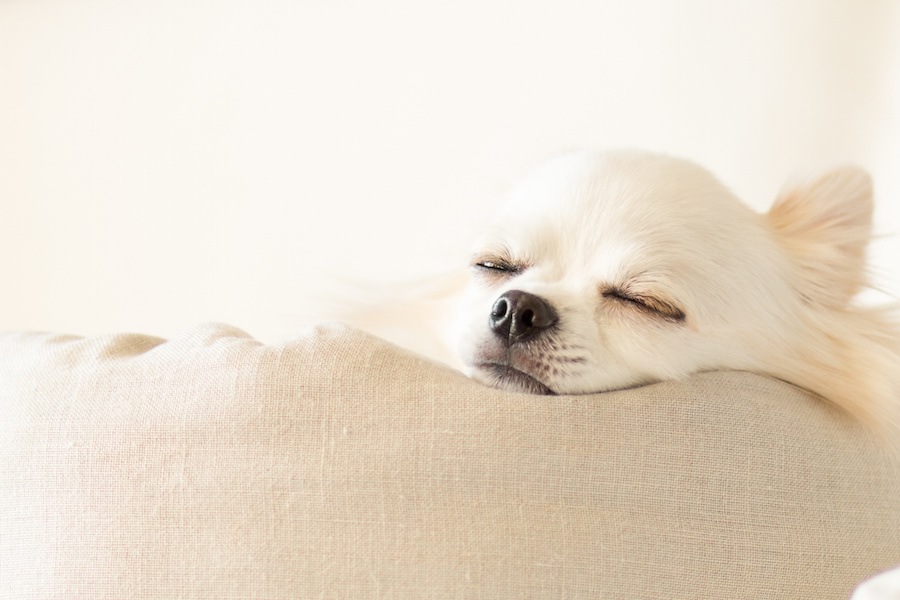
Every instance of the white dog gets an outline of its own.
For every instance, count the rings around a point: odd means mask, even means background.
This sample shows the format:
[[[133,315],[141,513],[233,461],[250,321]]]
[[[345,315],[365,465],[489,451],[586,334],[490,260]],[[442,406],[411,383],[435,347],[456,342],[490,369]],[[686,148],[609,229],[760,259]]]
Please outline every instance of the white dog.
[[[579,394],[617,389],[719,369],[747,370],[772,375],[818,393],[880,431],[895,437],[900,427],[900,329],[888,310],[857,306],[852,300],[866,284],[864,253],[871,235],[872,191],[869,176],[855,167],[841,168],[785,190],[767,215],[755,214],[705,170],[684,160],[636,152],[570,154],[552,161],[519,186],[478,243],[471,262],[471,278],[455,302],[461,316],[450,333],[467,374],[489,385],[532,394]]]

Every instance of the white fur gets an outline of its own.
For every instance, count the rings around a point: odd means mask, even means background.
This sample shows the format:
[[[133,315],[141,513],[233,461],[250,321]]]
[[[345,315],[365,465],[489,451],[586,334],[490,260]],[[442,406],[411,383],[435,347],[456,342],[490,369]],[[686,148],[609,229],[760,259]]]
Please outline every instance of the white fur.
[[[849,166],[785,189],[766,216],[753,212],[705,170],[684,160],[638,152],[582,153],[564,155],[550,162],[517,188],[475,247],[470,278],[457,303],[459,316],[450,335],[468,374],[487,384],[518,391],[583,394],[678,378],[700,371],[735,369],[769,374],[818,393],[882,433],[895,437],[900,429],[900,339],[896,321],[888,310],[856,307],[853,296],[866,285],[864,253],[871,234],[872,190],[867,174]],[[509,345],[489,327],[489,315],[496,299],[508,290],[520,290],[543,298],[559,316],[554,326],[525,342]],[[684,319],[667,317],[605,293],[614,288],[683,312]],[[509,263],[517,272],[500,272],[476,266],[484,261]]]

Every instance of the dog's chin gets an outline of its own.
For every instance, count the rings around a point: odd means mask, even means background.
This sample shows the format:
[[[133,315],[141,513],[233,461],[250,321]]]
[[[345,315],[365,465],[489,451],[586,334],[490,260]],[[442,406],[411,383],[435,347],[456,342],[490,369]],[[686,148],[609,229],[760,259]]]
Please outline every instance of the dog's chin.
[[[474,367],[473,377],[493,387],[507,391],[539,395],[553,395],[554,393],[551,389],[533,377],[524,372],[505,364],[491,363],[483,363]]]

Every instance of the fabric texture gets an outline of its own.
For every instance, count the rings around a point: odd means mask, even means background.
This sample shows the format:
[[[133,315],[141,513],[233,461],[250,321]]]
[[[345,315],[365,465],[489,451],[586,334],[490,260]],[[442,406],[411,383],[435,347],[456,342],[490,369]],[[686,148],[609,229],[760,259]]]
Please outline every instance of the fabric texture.
[[[346,326],[321,326],[281,345],[264,345],[232,327],[207,324],[170,341],[135,335],[80,338],[43,334],[0,335],[0,597],[8,599],[149,598],[848,598],[859,581],[900,563],[900,468],[858,424],[825,402],[786,383],[744,372],[720,372],[619,392],[580,396],[532,396],[499,392]]]

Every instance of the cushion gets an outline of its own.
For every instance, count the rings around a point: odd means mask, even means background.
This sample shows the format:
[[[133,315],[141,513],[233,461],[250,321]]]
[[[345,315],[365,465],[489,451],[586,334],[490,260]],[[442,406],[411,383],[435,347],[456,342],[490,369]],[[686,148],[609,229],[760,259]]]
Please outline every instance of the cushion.
[[[206,598],[369,597],[848,598],[857,582],[900,562],[900,468],[866,431],[833,406],[787,383],[745,372],[716,372],[619,392],[578,396],[531,396],[488,389],[452,371],[347,326],[321,325],[286,343],[266,345],[231,327],[205,324],[169,341],[137,334],[83,338],[47,334],[0,335],[0,586],[4,598]]]

